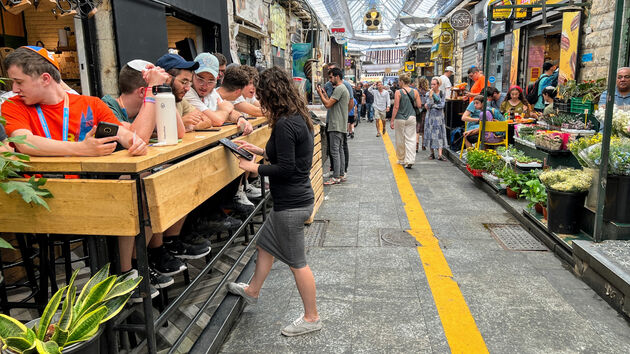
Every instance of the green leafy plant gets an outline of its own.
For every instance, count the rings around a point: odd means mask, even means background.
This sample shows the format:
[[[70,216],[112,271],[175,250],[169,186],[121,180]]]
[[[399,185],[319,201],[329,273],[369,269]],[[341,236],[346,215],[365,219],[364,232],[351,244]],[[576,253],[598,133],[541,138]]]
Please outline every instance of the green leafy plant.
[[[601,78],[596,80],[590,80],[579,82],[572,80],[567,81],[564,85],[559,85],[559,94],[566,103],[572,98],[577,98],[581,99],[583,103],[587,101],[597,102],[602,93],[606,90],[606,86],[607,78]]]
[[[547,199],[547,194],[545,186],[542,184],[538,178],[534,179],[530,179],[526,181],[521,192],[521,196],[526,198],[529,201],[528,206],[530,208],[539,203],[546,207]]]
[[[488,150],[468,149],[467,156],[467,162],[471,169],[486,170],[491,170],[499,166],[498,163],[501,160],[498,154],[493,150]]]
[[[592,182],[592,175],[586,171],[569,168],[564,169],[548,170],[540,174],[539,178],[546,188],[558,191],[569,192],[583,192],[588,190]]]
[[[109,275],[109,263],[88,280],[77,298],[77,288],[74,283],[79,270],[75,271],[68,285],[58,290],[49,301],[37,325],[33,328],[29,328],[10,316],[0,314],[0,340],[2,344],[2,350],[8,349],[13,352],[26,354],[35,353],[43,353],[47,354],[60,353],[64,347],[91,339],[98,331],[101,324],[111,319],[120,312],[131,296],[132,291],[141,283],[142,277],[132,278],[129,273],[121,276]],[[60,304],[62,308],[58,314]],[[56,323],[51,323],[57,318]]]

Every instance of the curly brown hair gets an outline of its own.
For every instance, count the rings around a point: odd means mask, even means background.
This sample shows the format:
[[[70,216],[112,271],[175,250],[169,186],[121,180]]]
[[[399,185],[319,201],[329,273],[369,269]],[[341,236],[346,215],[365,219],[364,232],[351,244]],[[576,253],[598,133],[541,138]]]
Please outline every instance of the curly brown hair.
[[[241,65],[240,68],[243,71],[248,75],[249,79],[254,85],[255,87],[258,83],[259,77],[258,69],[257,71],[255,67],[245,65]]]
[[[272,67],[262,72],[259,77],[259,81],[256,87],[256,95],[261,104],[262,112],[269,118],[272,129],[280,118],[292,115],[300,115],[305,121],[310,131],[313,132],[313,126],[309,112],[306,107],[306,101],[299,93],[292,81],[284,70],[277,67]]]

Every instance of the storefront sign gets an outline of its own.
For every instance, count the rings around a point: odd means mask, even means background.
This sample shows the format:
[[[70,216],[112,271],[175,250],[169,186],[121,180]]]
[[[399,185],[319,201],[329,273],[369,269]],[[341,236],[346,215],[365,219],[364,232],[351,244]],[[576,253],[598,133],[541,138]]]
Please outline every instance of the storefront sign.
[[[462,31],[466,29],[472,25],[473,21],[472,14],[468,10],[464,9],[460,9],[455,11],[451,17],[449,21],[452,28],[457,31]]]
[[[273,30],[271,37],[271,44],[286,51],[287,45],[287,27],[286,12],[284,8],[277,4],[271,5],[271,12],[270,16],[272,24]]]
[[[266,17],[264,11],[264,7],[260,5],[259,1],[253,0],[239,0],[235,2],[235,15],[240,18],[260,28],[264,26]]]
[[[512,33],[512,44],[511,57],[510,78],[510,86],[517,85],[518,75],[519,52],[520,46],[520,29],[515,29]]]
[[[494,21],[503,21],[513,19],[520,20],[524,20],[531,19],[532,15],[531,9],[493,9],[492,13]],[[493,5],[493,7],[504,5],[517,5],[525,3],[523,2],[528,0],[504,0]],[[492,1],[488,1],[489,4]]]
[[[580,28],[581,12],[563,12],[562,30],[560,46],[560,53],[559,72],[558,83],[563,85],[566,81],[575,79],[577,60],[577,52]]]
[[[406,72],[411,72],[415,70],[415,62],[411,61],[406,61],[405,63],[405,67],[404,67]]]
[[[453,29],[450,24],[446,22],[442,22],[434,27],[432,36],[433,40],[433,45],[431,49],[431,60],[434,60],[439,57],[444,58],[451,58],[453,49]]]

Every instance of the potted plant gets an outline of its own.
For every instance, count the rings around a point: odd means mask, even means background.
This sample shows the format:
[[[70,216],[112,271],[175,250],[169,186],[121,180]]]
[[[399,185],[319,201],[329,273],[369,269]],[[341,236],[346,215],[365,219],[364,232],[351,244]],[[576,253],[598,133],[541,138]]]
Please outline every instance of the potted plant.
[[[568,169],[549,170],[541,173],[539,177],[541,181],[545,186],[548,194],[547,198],[548,214],[548,227],[550,231],[567,234],[573,234],[579,232],[579,221],[585,198],[592,181],[591,174],[582,170],[567,168]]]
[[[513,199],[517,199],[519,194],[521,182],[522,177],[510,168],[507,168],[502,171],[501,175],[503,182],[506,186],[506,193],[508,197]]]
[[[546,207],[547,199],[547,192],[545,187],[538,178],[534,179],[531,179],[526,182],[521,191],[521,195],[525,197],[529,201],[528,208],[534,208],[537,213],[543,214],[543,208]]]
[[[116,316],[122,309],[130,297],[132,292],[141,281],[142,277],[131,278],[129,273],[121,276],[109,275],[109,263],[89,279],[78,296],[76,286],[74,282],[79,270],[75,271],[68,285],[58,290],[52,297],[45,308],[41,318],[34,320],[25,325],[9,316],[0,313],[0,340],[2,344],[2,352],[13,353],[71,353],[82,352],[97,353],[99,345],[100,325]],[[58,312],[60,304],[62,309]]]

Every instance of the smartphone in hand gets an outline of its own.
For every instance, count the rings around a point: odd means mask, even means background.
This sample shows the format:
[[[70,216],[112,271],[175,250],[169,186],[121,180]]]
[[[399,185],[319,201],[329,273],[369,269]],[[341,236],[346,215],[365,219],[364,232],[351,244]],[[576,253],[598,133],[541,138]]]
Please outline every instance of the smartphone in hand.
[[[95,138],[102,138],[116,136],[118,131],[119,126],[115,124],[106,122],[99,122],[95,133]]]

